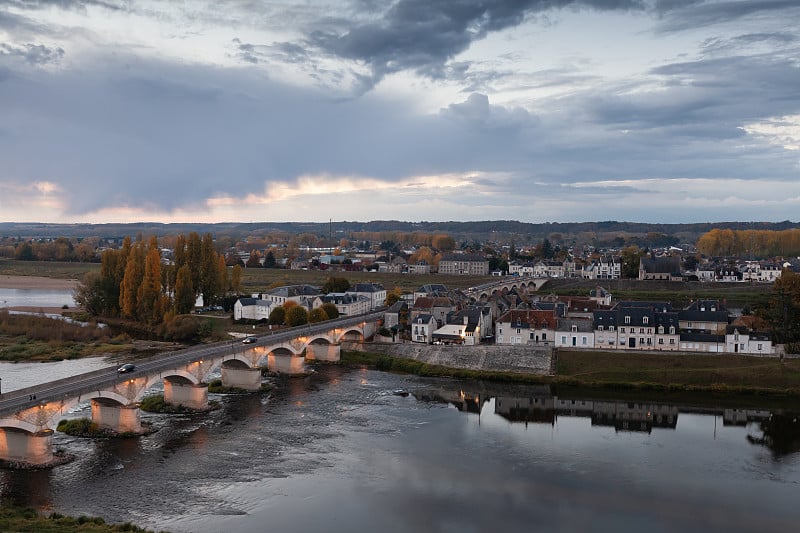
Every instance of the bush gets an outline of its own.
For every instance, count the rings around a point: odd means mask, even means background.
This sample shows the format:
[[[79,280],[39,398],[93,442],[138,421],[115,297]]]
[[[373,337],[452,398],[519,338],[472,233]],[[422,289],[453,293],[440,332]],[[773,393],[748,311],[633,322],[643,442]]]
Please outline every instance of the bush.
[[[308,323],[308,313],[304,307],[297,305],[294,306],[290,307],[286,314],[286,324],[291,327],[298,326]]]

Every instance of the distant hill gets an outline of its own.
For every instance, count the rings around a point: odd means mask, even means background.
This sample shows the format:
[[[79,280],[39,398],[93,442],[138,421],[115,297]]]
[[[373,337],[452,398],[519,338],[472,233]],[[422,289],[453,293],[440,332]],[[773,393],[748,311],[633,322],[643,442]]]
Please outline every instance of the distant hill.
[[[78,238],[94,237],[119,238],[138,234],[162,236],[196,232],[236,238],[280,232],[298,234],[304,232],[326,237],[332,231],[336,237],[347,237],[360,232],[410,232],[445,233],[452,236],[458,241],[471,241],[521,244],[538,242],[545,238],[562,242],[610,242],[614,240],[635,242],[637,236],[645,236],[649,233],[667,235],[682,243],[694,243],[700,235],[715,228],[738,229],[781,230],[800,227],[800,223],[788,221],[778,222],[733,222],[677,224],[658,224],[612,221],[557,223],[529,223],[505,220],[460,222],[454,221],[430,222],[416,222],[388,220],[363,222],[339,221],[317,223],[313,222],[201,223],[184,223],[168,224],[152,222],[142,222],[126,224],[61,224],[0,222],[0,237],[45,238],[61,237]]]

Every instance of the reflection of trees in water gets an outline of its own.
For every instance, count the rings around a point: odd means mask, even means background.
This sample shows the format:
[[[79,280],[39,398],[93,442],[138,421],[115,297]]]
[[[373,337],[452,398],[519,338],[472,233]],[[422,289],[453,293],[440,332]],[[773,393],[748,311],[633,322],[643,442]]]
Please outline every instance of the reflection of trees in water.
[[[786,455],[800,451],[800,417],[794,413],[786,414],[773,414],[767,419],[760,422],[760,427],[763,433],[763,437],[757,437],[750,435],[747,436],[748,441],[754,444],[763,445],[770,449],[775,456],[781,456]]]

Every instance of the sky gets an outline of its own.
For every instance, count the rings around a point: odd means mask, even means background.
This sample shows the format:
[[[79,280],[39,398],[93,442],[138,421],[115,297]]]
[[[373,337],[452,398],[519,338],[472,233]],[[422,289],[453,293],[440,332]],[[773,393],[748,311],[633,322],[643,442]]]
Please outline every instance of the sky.
[[[624,221],[661,223],[800,220],[800,0],[392,0],[242,0],[201,2],[161,0],[0,0],[0,221],[79,223],[128,222],[223,222],[369,220],[438,221],[517,220],[525,222]]]

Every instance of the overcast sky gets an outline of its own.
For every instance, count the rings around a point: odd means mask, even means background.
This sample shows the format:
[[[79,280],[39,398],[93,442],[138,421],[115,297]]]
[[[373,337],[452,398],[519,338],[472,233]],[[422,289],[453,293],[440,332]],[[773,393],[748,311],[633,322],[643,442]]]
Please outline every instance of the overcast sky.
[[[612,220],[652,222],[761,221],[800,220],[800,4],[799,0],[515,0],[410,0],[177,2],[142,0],[0,0],[0,221],[82,222],[359,221],[390,219],[413,221],[514,219],[527,222]]]

